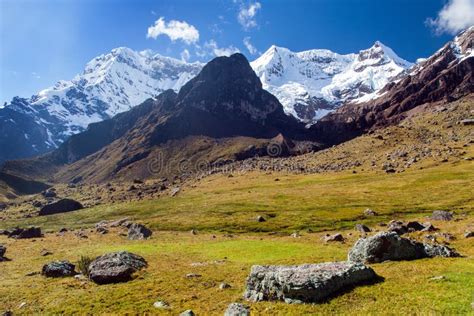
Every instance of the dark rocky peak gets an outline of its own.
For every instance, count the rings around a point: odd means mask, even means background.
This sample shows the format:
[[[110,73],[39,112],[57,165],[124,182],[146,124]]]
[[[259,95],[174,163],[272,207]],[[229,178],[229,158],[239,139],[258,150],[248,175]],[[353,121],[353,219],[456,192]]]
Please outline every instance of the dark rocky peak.
[[[216,58],[207,64],[199,74],[199,75],[187,83],[180,91],[178,97],[178,102],[184,106],[195,108],[220,115],[230,114],[248,118],[254,121],[258,121],[265,120],[269,114],[278,111],[283,114],[282,106],[274,96],[262,89],[262,84],[251,67],[247,59],[241,54],[235,54],[229,57],[220,57]]]

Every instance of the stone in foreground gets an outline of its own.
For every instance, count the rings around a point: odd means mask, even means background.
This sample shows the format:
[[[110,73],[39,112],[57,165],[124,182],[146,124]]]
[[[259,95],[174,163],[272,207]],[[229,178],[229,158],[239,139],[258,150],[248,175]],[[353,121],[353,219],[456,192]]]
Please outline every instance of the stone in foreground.
[[[363,282],[374,280],[377,276],[371,268],[361,263],[347,262],[328,262],[330,263],[310,264],[298,266],[253,266],[250,275],[247,280],[247,287],[244,296],[247,300],[254,301],[284,301],[287,303],[307,303],[320,302],[336,294]]]
[[[382,232],[373,236],[359,239],[350,251],[348,257],[349,261],[358,262],[377,263],[389,260],[397,261],[400,260],[412,260],[430,257],[440,256],[445,257],[456,257],[460,255],[451,248],[441,245],[424,244],[410,239],[400,237],[396,232]]]
[[[53,214],[69,212],[81,209],[83,208],[82,204],[74,200],[70,199],[61,199],[61,200],[46,205],[42,207],[38,214],[41,216],[51,215]]]
[[[74,265],[67,261],[56,261],[47,264],[43,266],[42,270],[42,274],[47,277],[63,277],[72,276],[76,274],[75,269],[75,265]]]
[[[140,240],[147,239],[152,235],[152,231],[143,225],[138,223],[134,223],[129,227],[128,232],[128,239],[131,240]]]
[[[224,316],[249,316],[250,314],[250,308],[247,306],[243,304],[239,303],[231,303],[228,307],[224,314]]]
[[[143,257],[127,252],[123,251],[122,252],[110,253],[106,254],[95,259],[89,266],[89,276],[91,280],[98,284],[103,284],[125,282],[131,280],[132,274],[147,266],[147,263]]]

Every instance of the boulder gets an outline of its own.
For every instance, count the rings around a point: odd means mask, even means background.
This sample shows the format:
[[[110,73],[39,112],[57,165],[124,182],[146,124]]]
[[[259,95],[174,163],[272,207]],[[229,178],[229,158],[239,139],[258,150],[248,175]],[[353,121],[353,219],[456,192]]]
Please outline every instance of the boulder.
[[[400,237],[396,232],[382,232],[373,236],[359,239],[349,252],[348,258],[350,261],[357,262],[375,263],[390,260],[396,261],[399,260],[411,260],[429,257],[439,256],[448,257],[453,257],[460,256],[455,251],[445,246],[425,244],[405,238]]]
[[[50,188],[50,189],[43,191],[42,194],[45,198],[53,198],[57,196],[57,194],[53,188]]]
[[[249,316],[250,314],[250,307],[240,303],[231,303],[228,307],[224,314],[224,316]]]
[[[433,212],[431,218],[432,220],[449,221],[453,219],[453,213],[448,211],[438,210],[434,211]]]
[[[356,224],[355,226],[355,230],[356,230],[363,233],[371,232],[371,229],[365,225],[361,224]]]
[[[420,223],[416,221],[411,221],[407,223],[406,226],[409,231],[421,231],[425,229],[426,227]]]
[[[180,312],[180,316],[195,316],[195,313],[191,310],[187,310],[181,313]]]
[[[39,214],[41,216],[67,212],[78,210],[83,208],[82,204],[74,200],[70,199],[61,199],[61,200],[46,205],[41,208]]]
[[[247,281],[246,289],[244,296],[247,300],[254,301],[283,301],[287,303],[307,303],[320,302],[355,285],[369,281],[374,280],[377,276],[371,268],[361,263],[349,262],[328,262],[330,263],[311,264],[296,266],[253,266]]]
[[[341,233],[337,233],[333,235],[327,235],[324,239],[325,242],[344,242],[345,239],[344,238]]]
[[[389,222],[387,230],[390,232],[395,232],[400,235],[402,235],[408,232],[408,229],[406,225],[404,225],[404,223],[400,221],[393,220]]]
[[[8,237],[10,238],[21,239],[34,238],[38,238],[42,237],[41,229],[38,227],[30,227],[26,228],[16,228],[12,231],[10,231]]]
[[[131,280],[132,274],[147,266],[147,263],[143,257],[127,252],[123,251],[121,252],[109,253],[95,259],[89,266],[89,278],[97,284],[103,284],[123,282]]]
[[[75,269],[75,265],[74,265],[67,261],[56,261],[47,264],[43,266],[42,271],[42,275],[43,275],[47,277],[61,277],[72,276],[76,274]]]
[[[131,240],[140,240],[147,239],[152,235],[152,231],[142,224],[134,223],[129,226],[128,233],[128,239]]]
[[[259,215],[259,216],[256,217],[256,221],[259,222],[265,222],[266,220],[264,217]]]

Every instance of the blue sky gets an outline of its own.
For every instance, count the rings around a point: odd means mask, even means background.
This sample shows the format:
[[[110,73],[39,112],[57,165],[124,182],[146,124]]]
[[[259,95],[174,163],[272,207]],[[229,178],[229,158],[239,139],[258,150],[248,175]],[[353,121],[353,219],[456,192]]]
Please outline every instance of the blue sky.
[[[273,44],[297,51],[315,48],[327,48],[339,53],[355,52],[370,47],[377,39],[391,47],[400,56],[411,61],[430,55],[445,43],[461,27],[473,19],[469,16],[459,19],[459,13],[474,7],[474,0],[269,0],[114,0],[0,0],[0,102],[8,101],[15,95],[27,97],[61,79],[68,80],[81,71],[86,63],[97,55],[108,52],[115,47],[126,46],[136,50],[150,49],[164,55],[195,60],[207,61],[215,55],[239,50],[252,60]]]

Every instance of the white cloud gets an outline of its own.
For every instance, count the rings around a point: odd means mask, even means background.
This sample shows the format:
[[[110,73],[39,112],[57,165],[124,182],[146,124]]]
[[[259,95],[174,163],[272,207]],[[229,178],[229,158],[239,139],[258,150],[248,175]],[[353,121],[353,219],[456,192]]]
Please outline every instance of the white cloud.
[[[256,15],[259,10],[260,10],[262,6],[259,2],[249,3],[248,7],[244,3],[240,2],[240,9],[237,17],[239,22],[245,30],[248,30],[258,26],[256,19]]]
[[[252,44],[250,41],[251,38],[249,37],[245,37],[243,40],[243,42],[245,46],[250,53],[252,55],[258,54],[256,53],[258,52],[257,50]]]
[[[155,23],[154,25],[149,27],[147,34],[147,38],[151,38],[155,39],[161,35],[165,35],[169,37],[172,41],[180,40],[188,44],[196,43],[199,39],[199,31],[193,26],[184,21],[171,20],[167,23],[164,18],[160,17]]]
[[[231,45],[232,46],[224,47],[219,47],[216,42],[215,40],[210,40],[205,43],[204,46],[211,54],[212,55],[219,57],[220,56],[229,56],[235,53],[239,53],[240,51],[239,49]]]
[[[474,0],[449,0],[447,4],[442,8],[438,15],[435,19],[430,18],[427,20],[427,24],[433,27],[438,34],[447,33],[454,34],[470,26],[474,25]]]
[[[34,72],[32,72],[31,75],[36,79],[41,79],[41,77],[38,73]]]
[[[190,58],[190,53],[188,49],[184,49],[181,53],[181,60],[185,62],[187,62]]]

